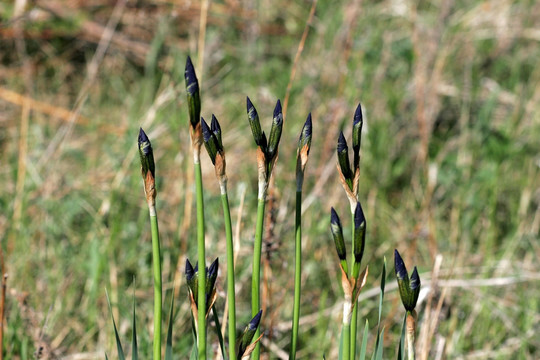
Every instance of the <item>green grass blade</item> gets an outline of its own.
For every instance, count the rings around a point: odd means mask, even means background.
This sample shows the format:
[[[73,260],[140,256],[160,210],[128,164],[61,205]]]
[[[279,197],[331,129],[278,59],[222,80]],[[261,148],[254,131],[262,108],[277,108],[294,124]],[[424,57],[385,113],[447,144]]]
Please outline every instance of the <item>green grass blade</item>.
[[[379,306],[378,321],[377,330],[376,349],[372,356],[372,359],[376,360],[378,358],[376,358],[378,351],[379,347],[383,348],[382,347],[381,333],[380,328],[382,313],[383,302],[384,296],[385,287],[386,269],[386,257],[384,257],[383,267],[381,277],[381,284],[380,289],[381,289],[379,301]],[[380,351],[382,352],[382,348]]]
[[[197,351],[196,341],[193,345],[189,360],[195,360],[199,359],[197,357],[198,349]]]
[[[398,350],[397,360],[404,360],[404,354],[405,356],[404,349],[405,340],[406,328],[406,322],[407,314],[405,314],[402,326],[402,328],[399,345]]]
[[[363,334],[362,342],[360,350],[360,355],[359,359],[361,360],[365,360],[366,356],[367,348],[367,343],[369,332],[368,334],[369,328],[369,324],[367,318],[366,321]]]
[[[173,288],[170,308],[169,317],[169,322],[168,326],[166,343],[165,360],[172,360],[173,358],[172,347],[172,331],[173,327],[174,311],[174,288]]]
[[[213,306],[212,309],[213,318],[215,323],[215,330],[218,337],[218,342],[219,340],[220,347],[222,354],[223,360],[227,360],[223,336],[221,332],[221,327],[218,314],[215,306]]]
[[[119,360],[125,360],[125,356],[124,353],[119,336],[116,325],[110,301],[107,290],[106,292],[106,296],[113,323],[117,348]]]
[[[380,323],[382,315],[382,311],[384,294],[385,289],[386,271],[386,257],[384,257],[383,268],[381,278],[381,284],[380,288],[381,288],[379,304],[378,325],[378,332],[380,328]]]
[[[377,346],[375,352],[375,360],[382,360],[383,358],[383,349],[384,329],[385,331],[384,326],[380,334],[380,337],[378,337],[378,341]]]
[[[191,318],[192,326],[193,344],[192,349],[189,360],[197,360],[198,353],[197,342],[197,333],[195,327],[195,321],[193,317],[193,315]]]
[[[135,307],[136,309],[135,302],[135,288],[134,286],[133,295],[133,312],[132,317],[133,315],[132,324],[132,360],[138,360],[138,348],[137,342],[136,321],[136,316]]]

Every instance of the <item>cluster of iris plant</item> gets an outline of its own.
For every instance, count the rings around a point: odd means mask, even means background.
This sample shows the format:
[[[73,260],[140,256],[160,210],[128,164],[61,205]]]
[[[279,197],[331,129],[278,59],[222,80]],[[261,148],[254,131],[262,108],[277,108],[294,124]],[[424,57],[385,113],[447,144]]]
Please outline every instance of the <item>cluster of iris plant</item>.
[[[194,267],[190,259],[186,260],[185,273],[192,316],[192,327],[194,338],[190,359],[207,359],[207,341],[208,317],[212,316],[223,359],[260,359],[260,326],[262,315],[260,296],[261,257],[266,203],[269,184],[277,158],[284,121],[280,100],[275,104],[269,136],[262,130],[258,113],[252,101],[247,97],[247,116],[256,147],[256,157],[258,173],[258,202],[252,265],[251,312],[252,319],[241,333],[237,334],[233,239],[227,187],[226,160],[221,127],[216,116],[212,114],[210,126],[201,115],[201,101],[198,80],[191,60],[188,56],[185,69],[185,77],[196,192],[197,232],[197,260]],[[342,333],[339,348],[339,359],[356,359],[357,349],[358,297],[367,280],[368,266],[361,272],[361,264],[366,242],[367,224],[365,214],[359,201],[360,163],[360,150],[363,121],[362,108],[359,104],[353,117],[352,141],[353,159],[351,167],[348,146],[344,134],[340,132],[337,145],[337,167],[340,180],[349,201],[352,219],[352,256],[348,259],[342,223],[335,209],[331,209],[330,227],[338,257],[344,296]],[[205,249],[205,226],[201,164],[201,149],[203,144],[215,169],[215,174],[219,184],[225,227],[227,259],[228,334],[222,334],[216,303],[217,295],[216,291],[219,263],[217,257],[207,268]],[[154,297],[153,360],[162,359],[162,281],[161,256],[156,205],[155,167],[152,146],[145,132],[140,128],[138,143],[144,192],[148,206],[151,226],[154,284]],[[301,285],[302,255],[301,207],[304,176],[312,141],[312,117],[310,113],[307,117],[298,140],[296,172],[295,260],[293,317],[289,354],[289,359],[295,359],[298,349]],[[416,266],[410,279],[400,254],[395,250],[395,266],[400,294],[406,312],[399,349],[398,358],[404,359],[404,338],[406,333],[409,360],[414,359],[414,340],[417,316],[415,308],[420,288],[420,281]],[[382,272],[377,335],[373,358],[382,359],[384,329],[380,328],[386,273],[386,263],[385,259]],[[171,301],[165,353],[165,360],[172,359],[173,301]],[[132,359],[137,359],[138,355],[135,316],[135,308],[133,314]],[[359,358],[365,359],[367,346],[368,324],[366,320]],[[119,358],[124,359],[124,354],[113,317],[113,322]]]
[[[359,358],[364,360],[366,355],[368,328],[367,319],[364,329],[362,345],[357,350],[358,297],[367,280],[368,266],[361,272],[361,263],[365,248],[366,230],[366,219],[359,199],[360,177],[360,152],[363,121],[362,106],[358,104],[353,118],[352,139],[353,160],[351,165],[349,154],[349,147],[342,131],[339,135],[336,148],[337,158],[337,168],[340,181],[348,199],[352,218],[352,248],[353,256],[348,259],[341,221],[335,209],[331,209],[330,227],[339,261],[341,273],[341,283],[344,295],[342,332],[340,343],[339,359],[349,360]],[[409,360],[415,359],[414,342],[417,316],[415,309],[420,289],[420,280],[416,266],[410,279],[404,264],[397,250],[395,250],[395,269],[401,299],[406,311],[398,353],[398,359],[404,359],[404,343],[403,338],[406,333]],[[372,359],[383,359],[383,341],[384,329],[380,328],[386,276],[386,258],[383,265],[381,280],[381,289],[379,303],[379,313],[376,340]]]

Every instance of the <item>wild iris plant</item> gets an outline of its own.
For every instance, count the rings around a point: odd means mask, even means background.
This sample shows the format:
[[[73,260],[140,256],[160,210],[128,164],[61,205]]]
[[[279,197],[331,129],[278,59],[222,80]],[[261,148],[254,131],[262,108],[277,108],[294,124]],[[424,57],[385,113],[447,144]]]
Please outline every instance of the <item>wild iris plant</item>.
[[[257,148],[258,184],[258,207],[253,258],[252,291],[252,315],[255,316],[260,308],[260,269],[264,216],[268,186],[274,165],[278,156],[278,148],[281,136],[283,124],[283,117],[280,99],[277,102],[274,111],[272,124],[268,140],[265,134],[261,129],[258,113],[248,96],[247,101],[247,109],[248,119]],[[258,343],[254,350],[253,358],[258,360],[260,356],[260,346]],[[259,334],[258,329],[254,336],[258,337]]]
[[[302,257],[301,253],[302,249],[301,240],[301,214],[302,192],[305,168],[307,163],[311,146],[312,132],[312,118],[310,113],[305,122],[298,141],[296,173],[296,206],[295,229],[295,280],[294,297],[293,318],[291,338],[291,347],[289,355],[289,359],[295,359],[296,357],[300,311],[301,279],[301,263]]]
[[[395,271],[401,300],[406,312],[404,325],[404,329],[406,332],[406,336],[408,352],[408,360],[415,360],[415,347],[414,349],[417,315],[416,310],[415,310],[419,295],[421,286],[421,281],[415,266],[410,278],[406,268],[404,262],[396,248],[394,253],[395,265]],[[404,355],[403,348],[403,338],[400,342],[400,359],[402,359]]]
[[[144,190],[149,210],[152,238],[153,267],[154,277],[154,342],[153,351],[154,359],[161,359],[161,330],[162,308],[162,295],[161,260],[159,234],[157,217],[155,203],[156,196],[155,181],[155,167],[152,146],[146,134],[141,127],[139,134],[138,141],[139,152],[141,163],[141,174],[143,178]]]
[[[228,324],[229,348],[229,355],[230,359],[235,359],[236,335],[236,313],[235,290],[234,265],[234,254],[231,219],[227,189],[227,182],[225,153],[222,142],[221,129],[220,125],[216,117],[213,114],[210,128],[205,120],[201,118],[203,137],[204,143],[210,158],[215,168],[215,173],[219,183],[225,224],[227,256],[227,293],[229,304],[228,308],[229,312]]]
[[[199,287],[197,297],[198,308],[202,309],[206,308],[206,304],[205,283],[206,279],[205,268],[205,233],[204,210],[202,179],[200,159],[200,153],[203,140],[200,118],[201,106],[199,90],[199,85],[191,59],[188,57],[186,63],[185,71],[184,75],[185,77],[190,124],[190,131],[195,173],[197,213],[197,232],[198,254],[198,261],[200,269],[198,276]],[[197,334],[198,350],[199,359],[203,360],[206,359],[206,318],[204,312],[199,311],[197,319],[198,330]]]
[[[354,306],[362,289],[365,285],[368,273],[368,267],[360,274],[353,276],[354,272],[349,273],[346,249],[341,222],[337,213],[332,207],[331,212],[331,229],[337,253],[340,260],[341,276],[341,283],[344,294],[343,314],[342,347],[342,359],[347,360],[351,359],[351,320]],[[354,214],[354,222],[355,234],[353,238],[353,267],[360,268],[365,245],[365,236],[366,222],[361,205],[358,202]],[[352,355],[353,360],[355,355]]]
[[[250,99],[246,100],[248,122],[257,148],[256,153],[258,176],[258,201],[253,258],[251,321],[237,338],[234,259],[231,219],[227,188],[226,160],[221,125],[213,114],[209,125],[201,116],[201,104],[198,81],[191,59],[187,57],[185,75],[191,141],[195,174],[197,213],[197,240],[198,254],[195,266],[187,259],[185,267],[185,275],[193,318],[192,322],[195,342],[190,359],[207,359],[207,340],[208,316],[212,313],[223,358],[229,360],[252,358],[258,360],[260,356],[260,325],[262,314],[260,307],[260,286],[262,242],[266,201],[269,183],[277,158],[284,122],[280,100],[275,105],[269,135],[262,131],[258,113]],[[361,262],[365,251],[367,220],[358,198],[360,174],[360,150],[363,121],[362,109],[359,104],[353,117],[352,140],[352,163],[349,158],[349,147],[343,133],[339,134],[336,150],[339,177],[348,199],[352,218],[352,243],[349,259],[341,220],[335,209],[331,208],[330,227],[339,261],[344,299],[339,359],[349,360],[356,358],[357,320],[357,299],[367,280],[368,268],[361,269]],[[205,226],[200,152],[203,143],[214,167],[220,190],[225,228],[227,256],[227,294],[229,306],[228,319],[228,353],[225,339],[221,331],[216,306],[216,287],[219,263],[217,258],[206,268],[204,234]],[[155,165],[152,146],[145,132],[139,129],[138,144],[145,197],[148,206],[151,224],[154,286],[154,312],[153,359],[161,359],[162,311],[162,281],[158,225],[156,209]],[[296,170],[295,262],[293,315],[289,359],[295,359],[298,349],[301,285],[302,255],[301,207],[304,176],[312,141],[312,117],[309,113],[298,139]],[[395,266],[400,295],[406,311],[398,356],[400,360],[404,359],[404,340],[406,335],[409,360],[414,360],[414,341],[417,315],[415,309],[420,289],[420,280],[416,266],[410,278],[400,254],[395,250]],[[386,259],[382,271],[377,336],[372,359],[382,360],[384,328],[380,328],[386,275]],[[172,339],[173,301],[171,307],[165,352],[165,360],[172,360]],[[135,309],[133,314],[132,359],[138,359],[135,313]],[[369,327],[366,320],[359,358],[365,360]],[[125,358],[113,317],[113,322],[119,359]]]
[[[348,146],[345,138],[343,132],[340,132],[336,149],[338,162],[337,167],[341,183],[345,191],[350,204],[351,214],[354,218],[356,205],[358,201],[358,197],[360,173],[360,157],[361,135],[363,124],[363,118],[361,104],[359,104],[356,109],[353,119],[352,141],[353,157],[353,166],[351,169],[348,151]],[[357,316],[357,307],[355,302],[353,308],[351,328],[350,350],[354,360],[356,352]],[[350,275],[355,278],[359,275],[360,267],[356,263],[356,255],[353,259],[353,264]],[[353,226],[353,238],[355,238],[355,226]],[[363,236],[365,236],[365,226],[364,228]]]

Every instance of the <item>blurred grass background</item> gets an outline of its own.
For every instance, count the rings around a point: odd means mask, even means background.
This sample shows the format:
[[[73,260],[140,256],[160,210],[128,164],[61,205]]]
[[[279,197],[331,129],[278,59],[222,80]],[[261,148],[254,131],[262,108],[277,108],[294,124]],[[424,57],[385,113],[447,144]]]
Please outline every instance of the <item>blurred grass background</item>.
[[[0,157],[1,167],[0,226],[7,284],[4,351],[7,359],[102,359],[105,351],[115,357],[111,319],[105,300],[105,287],[109,292],[123,339],[130,340],[131,295],[135,292],[142,356],[149,359],[152,294],[150,233],[135,144],[139,126],[147,130],[155,151],[166,305],[176,280],[175,355],[187,359],[192,341],[186,288],[182,281],[185,256],[196,257],[192,176],[183,73],[186,56],[191,55],[198,69],[202,92],[202,115],[208,119],[213,112],[223,125],[233,222],[238,229],[237,294],[239,327],[250,319],[251,253],[255,224],[257,186],[255,152],[245,112],[245,95],[250,96],[268,128],[275,99],[285,97],[287,86],[291,85],[266,234],[263,302],[266,357],[275,359],[287,354],[292,313],[294,236],[293,229],[295,151],[297,136],[309,111],[314,115],[314,139],[304,187],[304,263],[299,358],[336,358],[341,320],[338,263],[328,227],[330,206],[335,206],[349,230],[348,203],[335,171],[335,146],[340,128],[350,137],[352,118],[357,102],[364,104],[365,122],[362,149],[360,198],[369,223],[365,259],[371,266],[365,296],[360,305],[360,322],[370,319],[373,346],[382,259],[387,256],[390,272],[384,312],[386,359],[395,357],[402,311],[394,285],[392,249],[398,248],[408,266],[418,265],[425,292],[420,307],[419,359],[538,359],[540,355],[540,230],[540,3],[534,0],[318,1],[311,25],[306,28],[312,2],[233,0],[208,1],[14,0],[0,3]],[[225,242],[219,191],[208,156],[203,153],[208,257],[225,257]],[[218,308],[223,311],[225,278],[220,274]],[[303,32],[309,32],[298,61],[294,63]]]

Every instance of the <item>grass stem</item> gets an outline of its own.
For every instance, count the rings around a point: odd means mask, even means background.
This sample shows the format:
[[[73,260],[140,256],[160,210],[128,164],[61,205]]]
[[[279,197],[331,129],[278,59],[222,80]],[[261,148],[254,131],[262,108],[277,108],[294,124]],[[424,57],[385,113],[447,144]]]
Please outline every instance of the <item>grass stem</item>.
[[[153,354],[153,359],[157,360],[161,359],[161,333],[162,311],[162,286],[161,263],[160,246],[158,226],[157,216],[156,212],[155,205],[149,205],[150,220],[151,224],[152,244],[153,263],[154,283],[154,331]]]
[[[345,323],[344,321],[343,326],[343,347],[342,360],[350,360],[350,323]],[[350,306],[347,303],[346,306]]]
[[[350,334],[351,338],[350,345],[351,359],[355,360],[356,354],[357,327],[357,321],[358,301],[355,301],[353,305],[352,315],[351,322],[351,330]],[[356,264],[356,260],[354,255],[352,258],[352,265],[351,270],[352,274],[352,278],[356,279],[358,277],[360,268],[360,264]],[[354,209],[351,208],[352,220],[352,238],[354,242],[355,236],[355,218]]]
[[[230,210],[226,186],[224,186],[221,196],[225,222],[227,257],[227,294],[229,303],[228,308],[229,318],[228,323],[229,360],[236,360],[236,317],[235,294],[234,258],[233,238],[231,220]]]
[[[293,315],[292,332],[291,347],[289,357],[290,360],[294,360],[296,357],[298,334],[300,311],[301,280],[301,262],[302,258],[301,253],[301,214],[302,192],[301,188],[296,191],[296,208],[295,231],[295,283]]]
[[[408,360],[415,360],[415,349],[414,345],[415,341],[416,321],[416,310],[411,311],[407,311],[406,318],[406,336],[408,352]]]
[[[206,276],[205,253],[205,233],[204,214],[203,193],[202,182],[201,165],[197,155],[194,162],[196,190],[197,216],[197,232],[198,254],[198,299],[197,303],[198,313],[198,359],[202,360],[206,359],[206,296],[205,290],[206,288]]]
[[[264,220],[264,216],[266,201],[266,192],[262,193],[258,200],[257,218],[254,249],[253,258],[252,290],[252,316],[256,316],[260,309],[260,270],[262,246],[262,241]],[[260,358],[260,345],[258,342],[252,354],[252,359],[257,360]],[[260,330],[258,327],[254,336],[257,339],[260,334]]]

